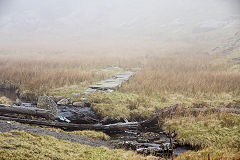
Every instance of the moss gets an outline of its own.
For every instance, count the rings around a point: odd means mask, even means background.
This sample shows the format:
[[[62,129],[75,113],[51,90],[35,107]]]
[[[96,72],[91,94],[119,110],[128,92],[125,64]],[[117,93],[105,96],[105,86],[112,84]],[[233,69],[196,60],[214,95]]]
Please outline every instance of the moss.
[[[0,97],[0,104],[3,104],[12,105],[12,101],[6,97],[2,96],[4,97]]]
[[[179,133],[177,137],[178,141],[183,144],[189,144],[193,146],[201,147],[199,151],[188,152],[183,154],[180,159],[204,159],[209,153],[213,159],[233,159],[239,156],[240,150],[240,115],[232,114],[214,114],[214,115],[194,117],[177,117],[173,119],[168,119],[164,125],[165,129],[166,129],[170,126],[171,129],[175,129]]]
[[[52,159],[64,160],[67,159],[73,159],[96,160],[94,159],[103,160],[107,159],[110,160],[121,160],[128,159],[132,160],[145,159],[154,159],[154,157],[144,157],[135,153],[131,151],[125,151],[120,149],[116,149],[112,150],[105,147],[92,147],[71,142],[70,141],[60,140],[50,136],[40,136],[35,134],[31,134],[21,131],[14,131],[11,133],[0,133],[0,159],[11,160],[16,160],[23,159],[27,160],[34,159],[40,159],[38,160],[45,159],[43,160]]]

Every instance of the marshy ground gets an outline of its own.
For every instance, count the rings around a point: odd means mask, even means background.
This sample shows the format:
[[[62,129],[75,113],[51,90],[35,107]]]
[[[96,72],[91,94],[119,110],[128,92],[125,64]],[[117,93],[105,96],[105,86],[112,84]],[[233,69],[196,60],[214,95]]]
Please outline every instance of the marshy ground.
[[[229,107],[239,109],[240,105],[239,101],[240,97],[240,79],[239,46],[237,42],[229,54],[225,54],[226,47],[216,53],[215,50],[206,55],[185,53],[184,55],[178,54],[169,54],[165,56],[151,55],[146,56],[141,55],[133,57],[109,56],[110,57],[99,56],[96,60],[96,57],[81,56],[65,55],[56,59],[54,54],[43,55],[36,59],[30,57],[35,55],[23,56],[13,54],[5,55],[0,53],[0,74],[1,80],[0,84],[1,88],[10,89],[15,89],[19,97],[27,101],[36,102],[39,96],[43,95],[54,96],[59,96],[70,98],[70,103],[80,101],[85,90],[91,85],[98,81],[106,79],[116,74],[120,70],[108,70],[109,66],[117,66],[123,70],[128,70],[132,68],[140,68],[133,77],[118,90],[112,93],[106,92],[96,92],[88,94],[86,97],[89,101],[93,110],[101,119],[107,116],[117,120],[124,118],[133,121],[139,121],[144,120],[154,115],[156,110],[177,104],[183,107],[200,106],[207,108],[220,107]],[[155,157],[144,157],[133,152],[127,152],[123,150],[114,150],[103,148],[93,148],[83,145],[56,139],[57,138],[76,142],[84,140],[84,144],[89,144],[95,146],[103,145],[108,147],[108,142],[98,141],[93,141],[87,138],[71,136],[67,133],[53,131],[25,126],[11,122],[9,123],[1,121],[1,124],[7,128],[6,130],[2,126],[2,131],[21,130],[21,128],[27,132],[34,133],[34,135],[24,132],[14,131],[10,133],[1,133],[2,146],[0,148],[2,158],[6,158],[13,154],[13,148],[17,150],[16,155],[30,158],[66,159],[79,157],[79,153],[85,159],[93,159],[97,157],[100,159],[145,159]],[[170,117],[166,118],[163,123],[163,129],[175,129],[179,133],[177,137],[178,142],[184,145],[190,145],[199,149],[186,152],[175,159],[205,159],[210,155],[212,159],[239,159],[240,155],[240,126],[239,128],[240,118],[238,114],[228,113],[222,114],[213,114],[194,116],[190,115]],[[10,104],[11,103],[3,94],[0,103]],[[234,34],[233,38],[238,39],[239,34]],[[93,133],[85,132],[86,136]],[[43,136],[38,135],[48,135],[53,137]],[[49,151],[49,145],[53,146]],[[67,154],[63,155],[64,150]],[[34,146],[34,150],[30,149]]]

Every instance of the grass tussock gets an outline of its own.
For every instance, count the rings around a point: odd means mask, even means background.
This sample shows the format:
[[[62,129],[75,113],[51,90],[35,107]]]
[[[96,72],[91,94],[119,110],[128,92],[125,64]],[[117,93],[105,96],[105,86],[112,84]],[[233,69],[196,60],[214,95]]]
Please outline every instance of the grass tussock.
[[[240,151],[240,115],[234,114],[215,114],[213,115],[193,117],[190,116],[186,117],[176,117],[172,119],[168,119],[164,125],[165,129],[169,128],[177,130],[179,134],[178,134],[177,138],[180,143],[199,147],[199,151],[195,151],[187,152],[179,156],[177,159],[195,160],[200,159],[207,159],[209,153],[212,160],[218,160],[222,159],[229,160],[235,159],[235,160],[239,159]]]
[[[213,93],[228,92],[239,93],[240,86],[238,85],[240,82],[240,72],[232,72],[228,70],[231,66],[230,64],[227,64],[223,61],[216,63],[213,58],[209,56],[205,57],[181,57],[175,56],[173,57],[169,57],[163,58],[157,57],[149,58],[141,71],[137,73],[127,86],[125,84],[125,90],[129,90],[134,92],[150,94],[157,92],[169,92],[173,93],[176,92],[180,93],[197,94],[198,92],[207,93]]]
[[[12,101],[6,97],[2,96],[4,97],[0,97],[0,104],[5,104],[12,105]]]
[[[169,102],[174,99],[170,97],[174,96],[177,102],[185,103],[188,105],[192,103],[199,103],[203,102],[210,105],[222,105],[230,102],[236,99],[239,99],[240,91],[240,72],[230,69],[234,67],[236,68],[237,64],[228,63],[228,61],[220,60],[216,57],[210,56],[190,56],[186,57],[180,56],[166,57],[150,57],[146,60],[144,65],[141,71],[137,72],[135,76],[128,82],[130,83],[125,84],[121,90],[123,92],[131,92],[136,94],[147,95],[152,97],[161,98],[167,102]]]
[[[164,93],[159,93],[152,96],[134,93],[129,93],[125,91],[119,91],[112,93],[104,93],[100,92],[89,94],[87,98],[91,104],[93,109],[96,113],[102,117],[109,116],[118,119],[123,118],[127,118],[133,120],[142,120],[150,117],[154,114],[156,109],[160,109],[166,107],[176,104],[181,104],[181,106],[186,107],[197,105],[201,104],[200,105],[208,107],[225,106],[230,103],[236,102],[240,99],[240,95],[234,95],[230,93],[221,93],[213,95],[209,93],[204,94],[204,93],[196,95],[188,95],[173,93],[174,94]]]
[[[73,85],[67,86],[56,88],[50,89],[47,94],[53,96],[61,96],[66,97],[71,99],[71,101],[80,101],[82,97],[82,93],[87,89],[87,85],[86,83],[82,83],[78,85]]]
[[[109,136],[106,134],[102,132],[98,131],[86,130],[82,130],[84,131],[77,131],[67,132],[73,134],[87,137],[95,139],[108,140],[110,140],[110,136]]]
[[[0,159],[11,160],[17,160],[22,159],[31,160],[29,159],[50,160],[54,159],[63,160],[71,159],[82,160],[96,160],[94,159],[103,160],[136,160],[158,159],[155,157],[144,157],[135,153],[131,151],[126,151],[119,149],[109,149],[105,147],[92,147],[71,142],[70,141],[60,140],[50,136],[41,136],[34,134],[27,133],[22,131],[15,131],[11,133],[0,133]]]
[[[119,92],[118,91],[113,93],[108,93],[98,92],[91,94],[88,95],[87,98],[92,105],[93,110],[99,115],[102,117],[106,117],[107,116],[112,117],[118,119],[122,118],[126,118],[137,119],[148,118],[154,113],[155,107],[156,106],[158,102],[153,99],[149,98],[151,97],[140,96],[136,94],[125,93]]]

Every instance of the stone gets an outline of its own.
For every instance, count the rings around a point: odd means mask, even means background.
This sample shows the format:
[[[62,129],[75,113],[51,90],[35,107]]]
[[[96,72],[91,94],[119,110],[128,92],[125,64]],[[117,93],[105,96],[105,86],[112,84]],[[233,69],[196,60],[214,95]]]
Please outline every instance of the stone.
[[[64,106],[69,104],[70,103],[69,98],[63,98],[65,99],[61,99],[61,100],[57,102],[57,105],[64,105]]]
[[[167,142],[166,139],[160,139],[155,141],[153,142],[157,144],[162,144]]]
[[[60,96],[48,96],[56,103],[65,98],[66,97]]]
[[[50,110],[52,114],[52,117],[50,118],[54,119],[58,117],[58,110],[57,105],[50,97],[46,96],[40,96],[38,99],[37,108],[46,109],[46,110]]]
[[[84,105],[84,103],[80,102],[75,102],[74,101],[73,106],[78,107],[83,107]]]
[[[104,80],[98,82],[94,84],[89,86],[89,87],[83,94],[83,96],[88,95],[86,94],[92,93],[98,91],[107,91],[111,93],[118,89],[118,88],[122,86],[122,83],[127,81],[136,73],[134,72],[121,72],[116,74],[114,74],[116,75],[111,78]]]
[[[22,105],[22,101],[21,100],[17,98],[15,103],[17,106],[21,106]]]
[[[141,138],[140,138],[136,140],[138,141],[136,142],[141,143],[148,143],[148,140]]]
[[[90,93],[96,92],[96,89],[89,88],[82,94],[85,95],[86,95]]]

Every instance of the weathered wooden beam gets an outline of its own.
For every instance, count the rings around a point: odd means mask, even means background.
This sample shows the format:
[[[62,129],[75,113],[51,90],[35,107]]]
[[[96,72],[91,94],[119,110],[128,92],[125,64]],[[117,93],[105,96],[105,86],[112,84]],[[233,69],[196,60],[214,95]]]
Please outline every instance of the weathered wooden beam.
[[[101,131],[109,133],[114,132],[123,132],[127,130],[137,129],[138,125],[138,123],[137,122],[119,123],[106,125],[98,124],[78,124],[59,122],[46,121],[38,120],[33,120],[16,118],[12,117],[0,116],[0,119],[3,120],[7,120],[14,121],[22,123],[32,124],[39,125],[49,126],[58,128],[62,128],[70,130],[92,130]]]
[[[19,114],[30,115],[34,116],[43,117],[47,119],[53,119],[54,116],[52,114],[50,110],[46,110],[38,108],[32,107],[28,107],[16,106],[18,107],[12,106],[8,106],[1,104],[0,105],[0,113],[14,113]]]

